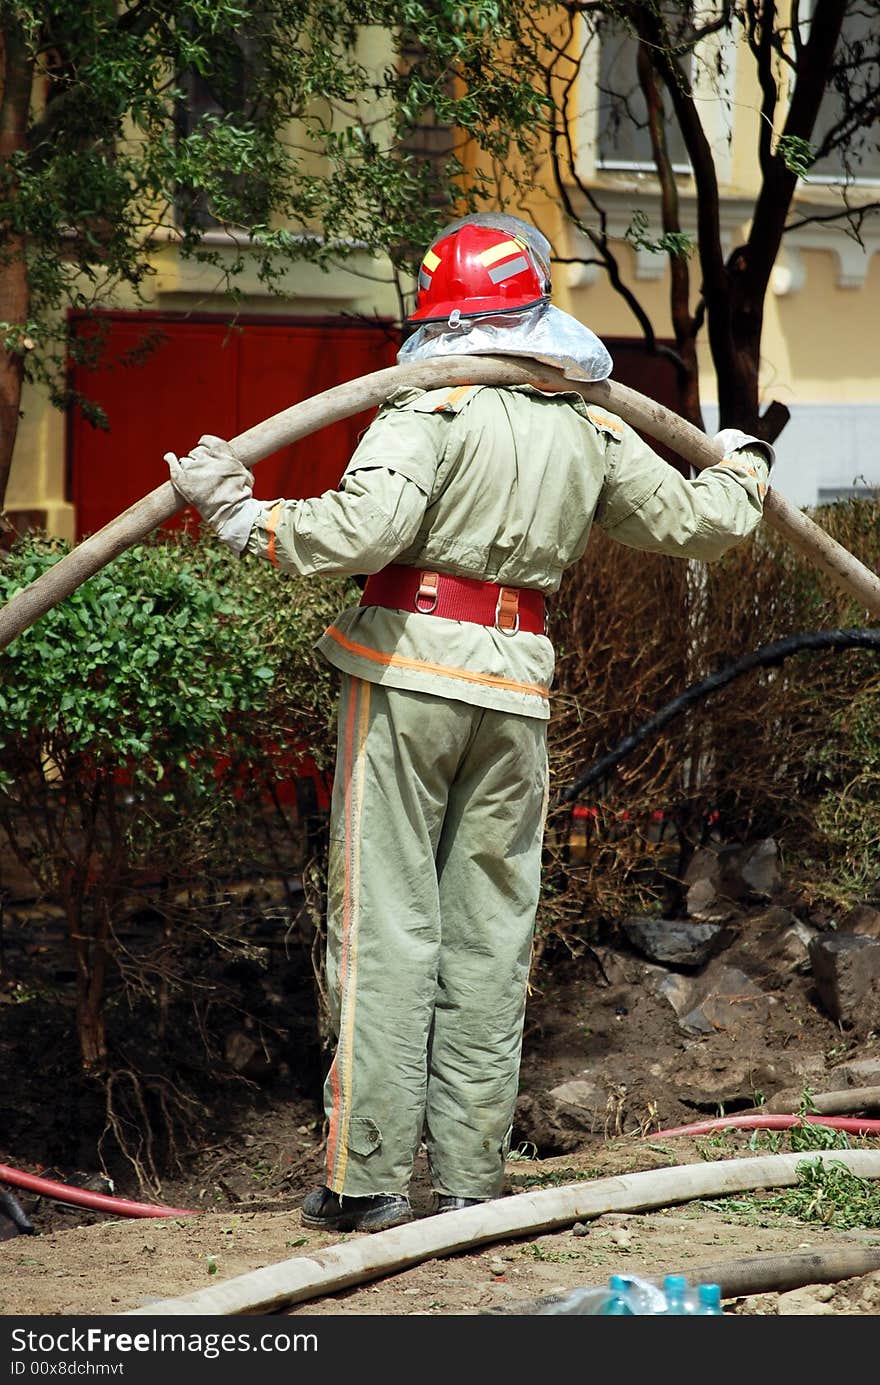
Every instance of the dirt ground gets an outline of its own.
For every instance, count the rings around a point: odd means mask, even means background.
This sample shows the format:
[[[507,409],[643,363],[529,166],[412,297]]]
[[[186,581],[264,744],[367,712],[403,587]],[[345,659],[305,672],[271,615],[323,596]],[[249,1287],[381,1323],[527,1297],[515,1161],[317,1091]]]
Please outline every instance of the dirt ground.
[[[562,962],[530,997],[515,1138],[506,1173],[505,1196],[661,1167],[791,1150],[789,1135],[736,1132],[700,1137],[656,1135],[666,1126],[755,1108],[784,1094],[838,1090],[880,1063],[879,1036],[846,1031],[823,1012],[802,959],[783,941],[785,918],[765,902],[737,923],[723,960],[744,971],[769,999],[763,1012],[744,1004],[733,1020],[700,1034],[684,1032],[659,983],[671,971],[644,960],[615,932]],[[0,1215],[0,1315],[112,1315],[205,1288],[255,1269],[363,1237],[326,1235],[302,1228],[297,1207],[305,1193],[321,1181],[323,1126],[319,1099],[321,1063],[292,1023],[258,1072],[229,1085],[205,1132],[149,1200],[200,1212],[196,1217],[117,1219],[19,1191],[16,1195],[38,1234],[21,1235]],[[770,1193],[722,1202],[690,1202],[640,1213],[613,1212],[550,1232],[500,1239],[294,1305],[291,1314],[458,1315],[528,1313],[576,1288],[604,1282],[613,1271],[654,1277],[673,1270],[696,1277],[702,1266],[763,1255],[880,1249],[880,1227],[804,1221],[769,1208]],[[0,1163],[103,1190],[93,1113],[70,1078],[69,1040],[41,999],[15,989],[18,959],[7,951],[0,1019],[0,1057],[5,1075],[0,1103]],[[726,1299],[727,1315],[858,1315],[880,1313],[879,1269],[847,1280]],[[281,1008],[302,992],[300,971],[284,977],[279,956],[268,968],[273,996]],[[421,1156],[411,1194],[417,1216],[431,1215],[430,1189]],[[144,1190],[123,1166],[113,1168],[116,1195],[145,1200]],[[850,1147],[877,1149],[877,1140],[852,1137]]]

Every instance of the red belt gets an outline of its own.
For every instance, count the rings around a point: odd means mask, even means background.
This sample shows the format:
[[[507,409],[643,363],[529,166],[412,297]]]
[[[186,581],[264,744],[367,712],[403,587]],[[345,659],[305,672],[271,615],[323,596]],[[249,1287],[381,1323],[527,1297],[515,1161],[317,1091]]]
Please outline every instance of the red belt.
[[[449,619],[469,621],[496,628],[504,634],[514,634],[520,630],[538,634],[545,633],[545,606],[543,594],[536,590],[512,587],[391,563],[379,572],[369,576],[360,602],[360,606],[379,606],[434,615]]]

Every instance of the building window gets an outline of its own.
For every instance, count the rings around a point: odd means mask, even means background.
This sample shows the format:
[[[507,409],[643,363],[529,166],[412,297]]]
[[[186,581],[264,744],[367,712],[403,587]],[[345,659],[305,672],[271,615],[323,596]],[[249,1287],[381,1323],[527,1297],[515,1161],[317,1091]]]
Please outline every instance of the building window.
[[[177,83],[184,95],[175,106],[175,130],[178,141],[193,133],[206,116],[221,120],[233,113],[247,113],[253,65],[257,58],[257,42],[245,33],[238,33],[231,59],[226,65],[221,82],[212,80],[191,69],[178,74]],[[218,228],[225,223],[211,212],[209,197],[202,188],[178,186],[175,202],[175,217],[178,225],[193,224],[204,229]],[[229,174],[225,180],[225,191],[239,197],[248,189],[252,195],[256,192],[254,180],[249,180],[242,174]]]
[[[832,78],[822,103],[811,142],[814,148],[820,151],[824,141],[830,137],[838,141],[837,147],[813,163],[808,176],[811,181],[833,182],[854,180],[880,182],[880,119],[866,122],[851,113],[867,103],[868,111],[877,106],[876,94],[880,86],[880,25],[876,14],[856,6],[851,6],[843,22]]]
[[[456,134],[452,126],[438,118],[432,107],[421,111],[416,122],[411,125],[401,141],[401,149],[422,164],[427,164],[432,169],[429,199],[432,206],[442,209],[448,201],[447,185],[449,169],[456,155]],[[402,76],[409,77],[429,56],[424,46],[409,35],[401,44],[399,54],[399,70]],[[451,76],[445,84],[446,94],[452,97],[454,93],[454,83]]]
[[[647,109],[637,72],[638,38],[626,27],[604,19],[596,23],[599,46],[597,160],[599,167],[606,169],[654,169],[654,162],[647,120]],[[689,160],[681,132],[673,113],[668,91],[664,87],[663,95],[669,155],[674,169],[689,172]],[[671,32],[688,21],[678,5],[670,5],[667,20]]]

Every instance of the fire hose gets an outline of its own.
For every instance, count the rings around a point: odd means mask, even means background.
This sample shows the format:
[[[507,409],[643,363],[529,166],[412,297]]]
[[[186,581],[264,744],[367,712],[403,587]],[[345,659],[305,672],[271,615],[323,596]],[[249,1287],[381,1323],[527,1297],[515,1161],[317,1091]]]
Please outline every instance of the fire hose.
[[[44,1196],[54,1200],[120,1216],[153,1218],[190,1216],[198,1214],[191,1209],[172,1208],[114,1197],[30,1174],[0,1163],[0,1181]],[[23,1232],[33,1231],[32,1227],[22,1225],[16,1216],[10,1217]]]
[[[404,387],[432,388],[446,384],[531,385],[547,392],[577,392],[588,402],[616,413],[632,426],[668,446],[695,468],[703,469],[720,461],[723,449],[695,427],[646,396],[611,380],[586,384],[570,380],[560,372],[526,358],[479,356],[448,357],[440,360],[387,368],[345,383],[286,409],[230,440],[238,455],[248,466],[330,424],[379,405],[396,389]],[[169,481],[164,483],[73,549],[36,580],[16,593],[0,610],[0,649],[5,648],[14,638],[105,565],[185,507]],[[764,519],[872,616],[880,616],[880,577],[771,487],[764,501]]]
[[[652,1132],[643,1138],[654,1139],[685,1135],[701,1135],[729,1129],[766,1130],[770,1131],[787,1130],[806,1125],[814,1125],[837,1130],[861,1137],[880,1136],[880,1120],[854,1117],[840,1117],[806,1114],[748,1114],[720,1117],[676,1127],[671,1127]]]
[[[844,628],[796,634],[762,646],[687,688],[598,759],[580,776],[560,792],[559,799],[562,803],[572,802],[585,789],[603,778],[621,761],[649,737],[656,733],[698,701],[756,668],[777,666],[790,656],[803,650],[862,648],[880,653],[880,629],[858,628]]]
[[[800,1170],[823,1159],[813,1151],[808,1154],[783,1154],[660,1168],[519,1193],[460,1210],[427,1217],[402,1226],[320,1248],[311,1247],[295,1257],[248,1272],[176,1298],[158,1300],[124,1312],[125,1316],[253,1315],[271,1313],[421,1264],[429,1259],[473,1250],[476,1246],[548,1232],[615,1211],[643,1211],[739,1192],[798,1185]],[[880,1152],[864,1150],[833,1151],[834,1162],[859,1178],[880,1178]],[[725,1292],[755,1292],[755,1267],[749,1267],[736,1285],[722,1278],[723,1266],[713,1267],[712,1279],[723,1284]],[[876,1268],[876,1256],[870,1263],[845,1266],[844,1274],[862,1274]],[[801,1266],[797,1283],[812,1282],[817,1268]]]

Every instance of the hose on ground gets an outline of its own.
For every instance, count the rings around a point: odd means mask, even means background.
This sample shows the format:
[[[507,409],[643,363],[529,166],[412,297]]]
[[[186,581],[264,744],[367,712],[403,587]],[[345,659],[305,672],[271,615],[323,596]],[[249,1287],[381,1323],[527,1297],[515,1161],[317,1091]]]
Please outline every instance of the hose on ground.
[[[785,1130],[805,1125],[816,1125],[842,1131],[860,1136],[880,1136],[880,1120],[854,1117],[839,1117],[804,1114],[773,1114],[755,1115],[748,1114],[717,1118],[652,1132],[642,1138],[653,1139],[684,1135],[704,1135],[727,1129],[772,1130]]]
[[[295,1304],[398,1272],[432,1258],[470,1250],[479,1245],[537,1234],[601,1216],[609,1211],[642,1211],[759,1188],[795,1186],[803,1169],[823,1158],[813,1150],[806,1154],[783,1154],[668,1167],[517,1194],[456,1211],[444,1213],[306,1253],[217,1283],[177,1298],[158,1300],[127,1311],[122,1316],[239,1315],[282,1311]],[[834,1150],[834,1160],[859,1177],[880,1179],[880,1150]]]
[[[200,1214],[192,1209],[171,1208],[114,1197],[37,1176],[0,1164],[0,1181],[41,1195],[50,1199],[120,1216],[150,1218],[190,1216]]]
[[[880,628],[839,628],[831,630],[799,633],[762,646],[687,688],[595,762],[559,794],[560,803],[572,803],[586,788],[606,777],[613,768],[648,738],[658,732],[700,700],[756,668],[776,666],[792,655],[804,650],[863,648],[880,652]]]

